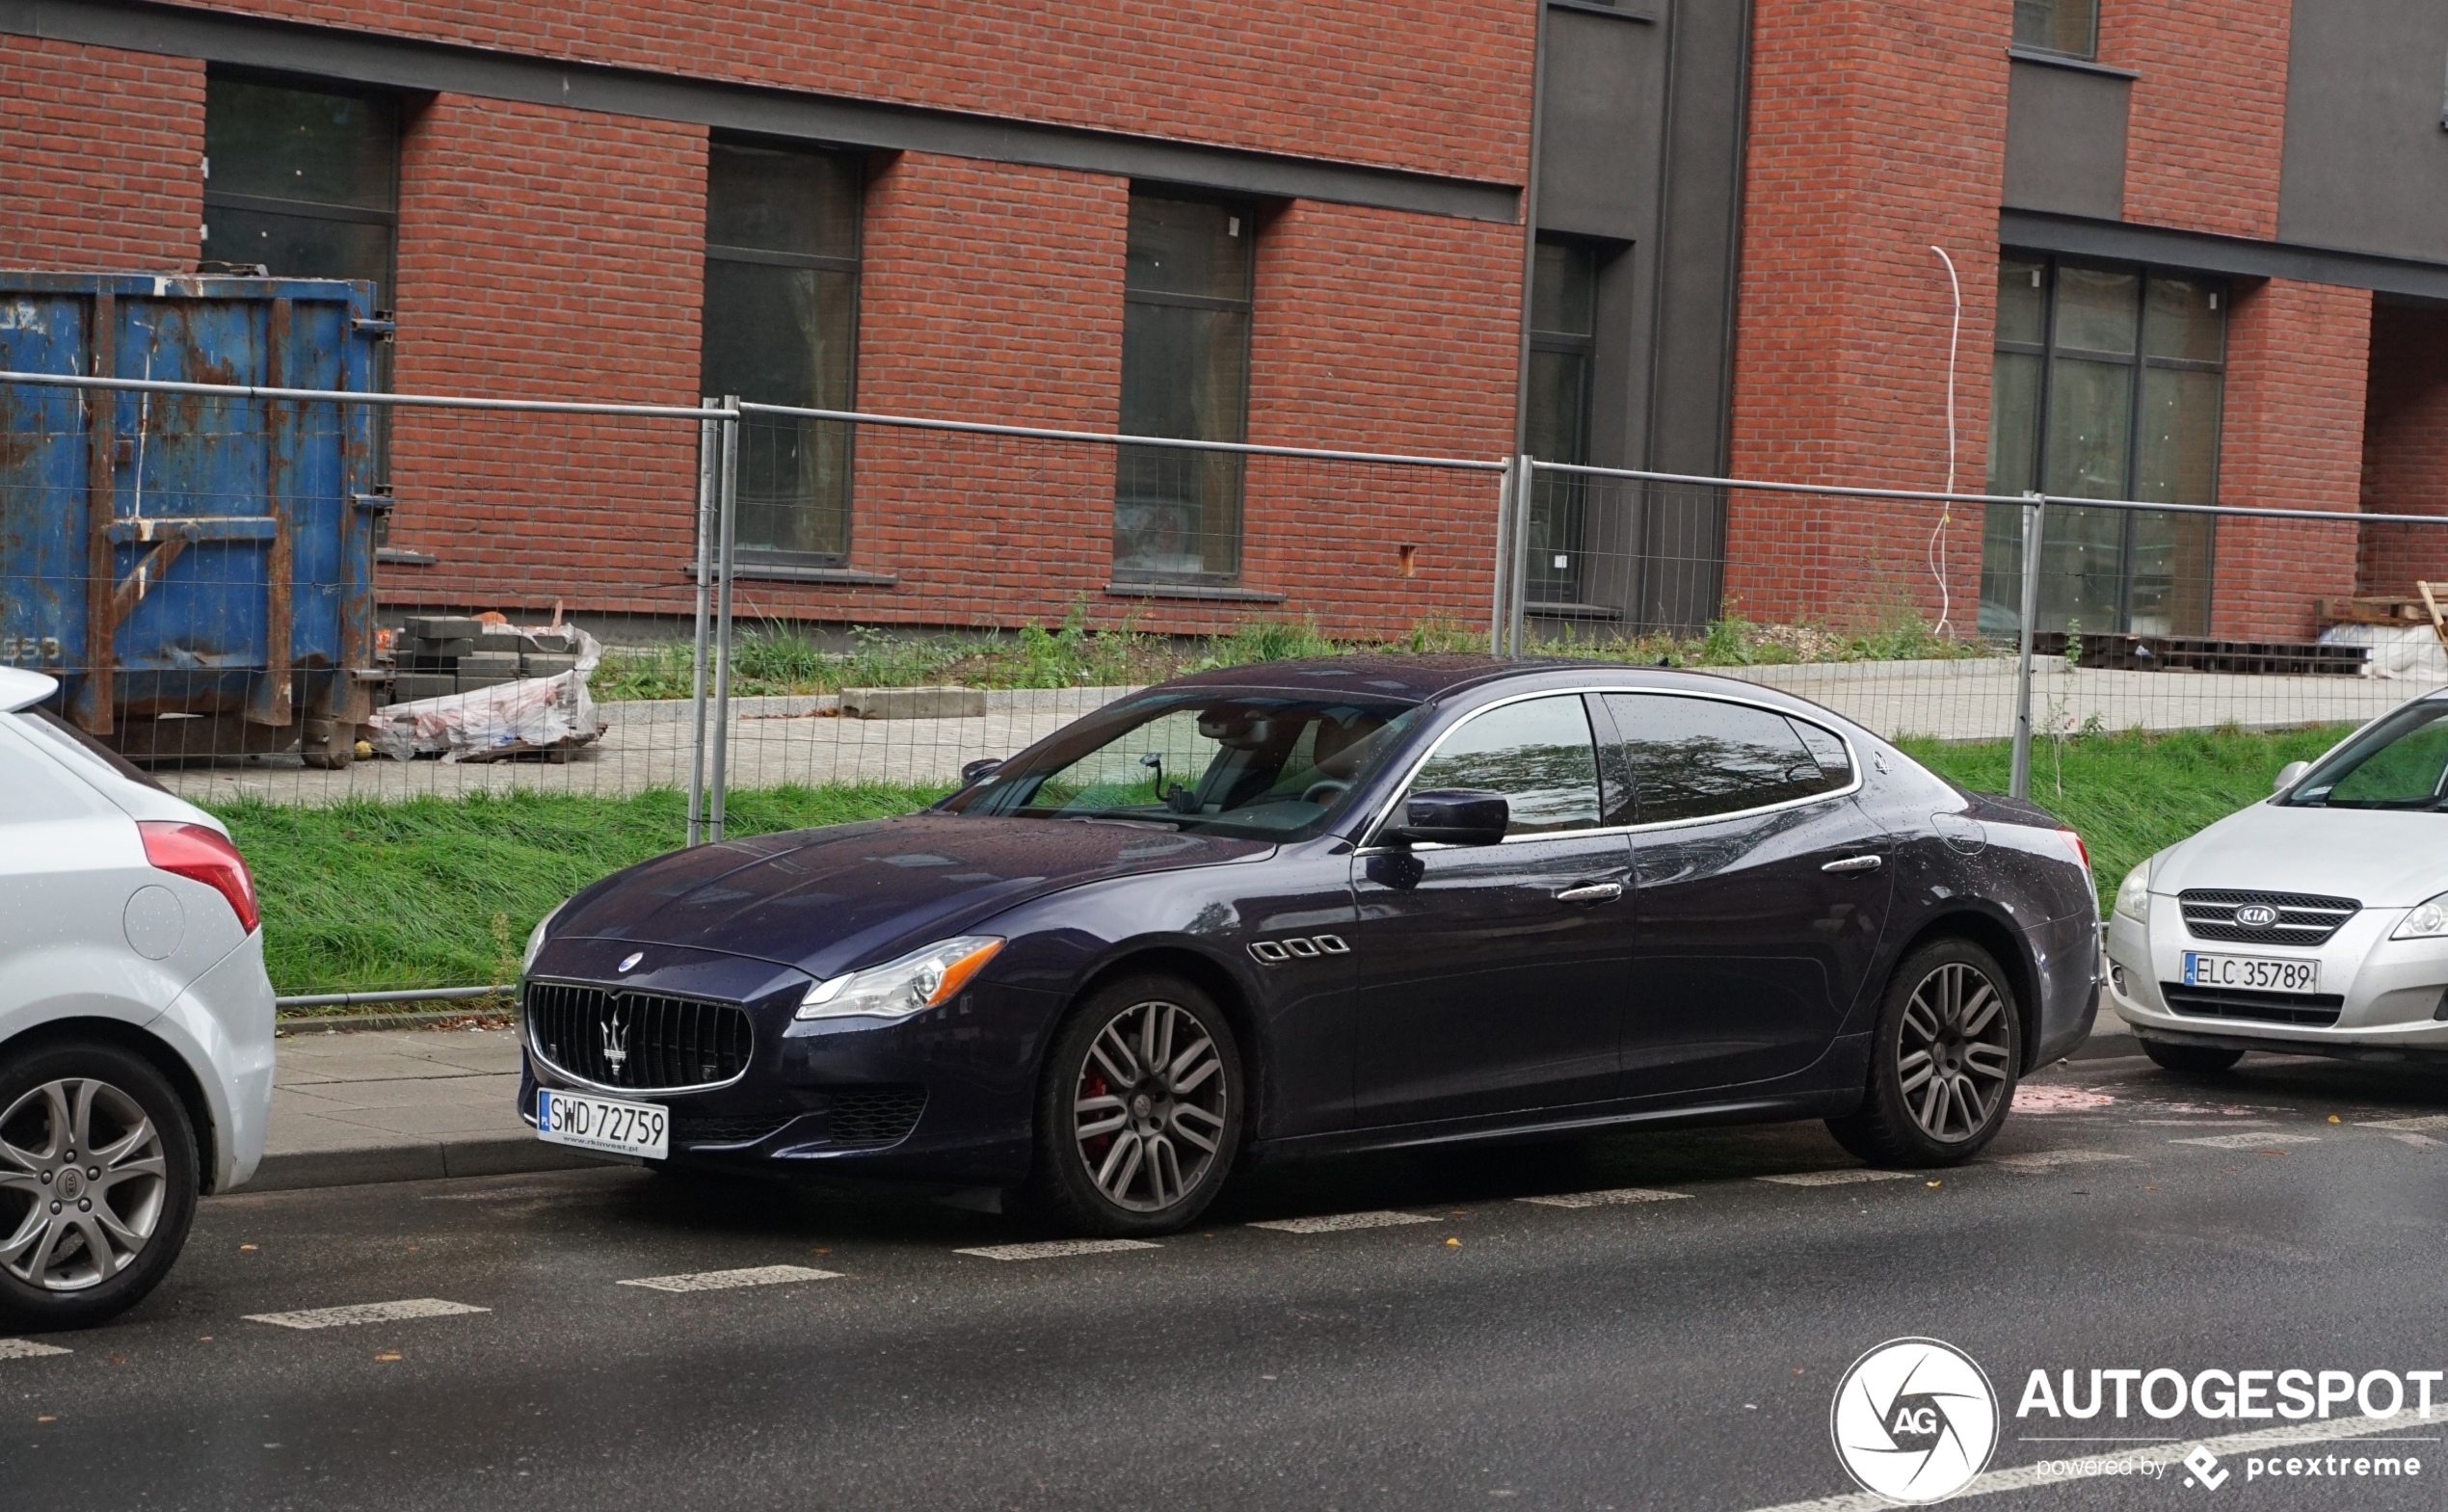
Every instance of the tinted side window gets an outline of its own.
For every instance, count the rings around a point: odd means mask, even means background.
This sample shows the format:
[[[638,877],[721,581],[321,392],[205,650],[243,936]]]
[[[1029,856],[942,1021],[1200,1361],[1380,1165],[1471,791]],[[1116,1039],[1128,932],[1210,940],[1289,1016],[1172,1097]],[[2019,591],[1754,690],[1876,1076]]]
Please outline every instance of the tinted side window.
[[[1538,834],[1594,828],[1600,824],[1600,799],[1595,746],[1581,696],[1564,694],[1509,704],[1477,715],[1448,735],[1414,779],[1411,789],[1467,788],[1497,792],[1508,799],[1511,819],[1507,835]]]
[[[1635,789],[1636,821],[1643,824],[1703,817],[1763,807],[1842,787],[1850,780],[1842,743],[1830,733],[1757,707],[1707,699],[1655,695],[1608,695],[1608,708],[1624,739]]]

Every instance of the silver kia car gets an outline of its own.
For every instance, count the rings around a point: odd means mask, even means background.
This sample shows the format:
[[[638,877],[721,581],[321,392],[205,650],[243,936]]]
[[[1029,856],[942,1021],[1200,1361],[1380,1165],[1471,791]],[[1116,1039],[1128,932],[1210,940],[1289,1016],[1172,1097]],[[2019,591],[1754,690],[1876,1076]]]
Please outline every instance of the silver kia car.
[[[2158,854],[2129,874],[2119,890],[2107,937],[2111,999],[2154,1061],[2174,1071],[2216,1073],[2253,1049],[2379,1060],[2448,1059],[2448,689],[2442,689],[2369,723],[2313,763],[2293,763],[2278,774],[2275,795]]]

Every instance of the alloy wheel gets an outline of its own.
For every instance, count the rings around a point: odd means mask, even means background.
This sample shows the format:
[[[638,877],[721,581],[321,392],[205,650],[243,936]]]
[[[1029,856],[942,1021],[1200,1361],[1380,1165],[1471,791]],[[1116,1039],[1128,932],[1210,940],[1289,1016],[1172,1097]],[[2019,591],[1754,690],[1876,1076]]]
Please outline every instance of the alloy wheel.
[[[1171,1207],[1200,1185],[1215,1162],[1228,1119],[1228,1082],[1216,1042],[1191,1012],[1175,1002],[1144,1001],[1122,1009],[1092,1038],[1074,1091],[1074,1141],[1090,1181],[1108,1202],[1133,1212],[1156,1212]]]
[[[132,1097],[107,1082],[87,1078],[63,1078],[33,1087],[0,1115],[0,1266],[19,1281],[47,1291],[78,1291],[97,1286],[125,1270],[151,1239],[168,1197],[168,1166],[161,1134]]]
[[[1904,1007],[1898,1047],[1899,1086],[1906,1107],[1924,1133],[1935,1140],[1953,1144],[1974,1137],[1987,1122],[1999,1100],[2008,1095],[2011,1072],[2007,997],[1983,972],[1969,964],[1951,962],[1937,967],[1916,987]]]

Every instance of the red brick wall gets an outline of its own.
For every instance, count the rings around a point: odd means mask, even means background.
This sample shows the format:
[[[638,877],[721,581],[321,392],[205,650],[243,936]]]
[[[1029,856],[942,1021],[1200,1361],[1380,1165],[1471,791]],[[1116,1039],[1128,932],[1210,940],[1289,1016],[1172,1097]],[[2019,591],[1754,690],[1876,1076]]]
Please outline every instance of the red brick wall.
[[[2371,297],[2367,292],[2283,280],[2239,286],[2230,320],[2221,454],[2220,502],[2231,505],[2351,512],[2357,508],[2364,432],[2364,384],[2370,338]],[[2314,597],[2352,593],[2357,549],[2353,527],[2227,520],[2219,524],[2211,633],[2223,639],[2307,638],[2315,632]]]
[[[200,62],[9,35],[0,39],[0,266],[60,270],[192,271],[200,242],[204,75]]]
[[[651,5],[632,0],[579,0],[542,9],[519,0],[223,0],[213,7],[536,54],[1262,149],[1302,153],[1518,183],[1527,154],[1528,102],[1536,13],[1534,0],[1445,7],[1370,0],[1335,5],[1262,0],[1218,7],[1181,0],[1061,0],[969,11],[909,0],[737,0],[699,8]]]
[[[2100,7],[2099,61],[2138,71],[2130,95],[2124,209],[2127,221],[2263,239],[2275,237],[2292,0],[2117,0]]]
[[[1762,0],[1755,6],[1751,111],[1732,432],[1733,471],[1740,476],[1937,491],[1947,479],[1946,368],[1952,305],[1946,272],[1929,247],[1944,246],[1962,279],[1964,312],[1956,382],[1958,488],[1979,492],[1984,477],[1998,208],[2002,196],[2010,11],[2002,3],[1933,8],[1876,0]],[[1905,607],[1934,622],[1941,597],[1926,560],[1936,506],[1744,494],[1730,503],[1726,597],[1752,619],[1876,620]],[[1980,520],[1978,508],[1956,510],[1950,534],[1951,625],[1969,630],[1977,597]]]
[[[704,131],[700,128],[443,94],[410,122],[403,138],[396,385],[402,391],[667,404],[692,404],[698,380],[698,312],[702,292]],[[439,554],[438,567],[384,567],[377,583],[386,602],[548,607],[557,597],[586,607],[676,609],[687,602],[696,443],[692,422],[402,411],[394,438],[394,544]]]
[[[2376,513],[2438,515],[2448,521],[2448,310],[2379,304],[2373,309],[2363,452],[2362,509]],[[2370,595],[2411,595],[2414,581],[2448,582],[2448,522],[2439,527],[2398,525],[2363,526],[2357,592]]]

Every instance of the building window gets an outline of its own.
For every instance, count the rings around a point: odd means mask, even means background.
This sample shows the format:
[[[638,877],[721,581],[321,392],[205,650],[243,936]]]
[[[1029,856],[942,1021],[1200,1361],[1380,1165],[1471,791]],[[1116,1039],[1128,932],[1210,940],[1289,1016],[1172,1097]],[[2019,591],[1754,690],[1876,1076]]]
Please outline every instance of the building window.
[[[1255,224],[1247,204],[1166,198],[1134,190],[1131,199],[1126,276],[1120,427],[1123,434],[1231,442],[1246,439],[1248,359],[1253,294]],[[1113,562],[1117,580],[1229,581],[1239,571],[1243,458],[1234,453],[1123,446],[1117,458]]]
[[[344,93],[214,75],[207,77],[202,257],[212,263],[263,265],[273,276],[369,280],[377,285],[376,306],[391,306],[395,267],[400,116],[397,100],[386,95]]]
[[[2004,495],[2028,492],[2191,504],[2216,503],[2228,287],[2223,279],[2009,253],[2001,258],[1987,491]],[[2215,530],[2212,517],[2053,505],[2045,520],[2039,629],[2189,635],[2206,634]],[[2008,634],[2020,623],[2021,510],[1991,505],[1984,539],[1981,617],[1983,629]]]
[[[1587,464],[1598,257],[1593,247],[1542,237],[1535,250],[1532,279],[1526,443],[1529,454],[1541,461],[1576,464]],[[1574,604],[1582,600],[1585,481],[1572,475],[1541,474],[1534,482],[1529,525],[1528,601]]]
[[[2014,45],[2087,59],[2095,57],[2098,0],[2014,0]]]
[[[862,167],[853,156],[716,141],[708,145],[701,386],[703,394],[812,409],[848,410],[854,403]],[[839,566],[849,559],[852,427],[845,422],[758,415],[742,424],[737,488],[736,547],[753,556],[818,566]]]

